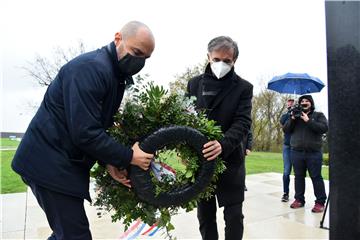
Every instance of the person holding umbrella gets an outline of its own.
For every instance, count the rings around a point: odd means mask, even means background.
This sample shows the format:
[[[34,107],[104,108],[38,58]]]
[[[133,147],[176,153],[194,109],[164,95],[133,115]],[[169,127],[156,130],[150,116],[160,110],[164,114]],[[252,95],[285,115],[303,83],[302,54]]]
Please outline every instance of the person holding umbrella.
[[[288,202],[289,200],[289,191],[290,179],[290,175],[292,168],[292,164],[290,160],[290,133],[284,133],[283,154],[283,195],[281,199],[282,202]],[[289,98],[286,104],[287,108],[287,112],[282,115],[280,119],[280,122],[282,126],[283,126],[290,117],[291,110],[294,104],[294,100],[293,98]]]
[[[283,129],[285,133],[289,133],[291,137],[290,144],[291,147],[290,158],[294,168],[295,176],[295,201],[289,206],[292,208],[300,208],[305,206],[305,199],[304,195],[305,191],[305,183],[306,171],[308,171],[312,181],[315,195],[316,198],[314,207],[312,208],[312,212],[319,213],[324,211],[324,205],[327,199],[324,182],[321,173],[323,159],[321,150],[322,146],[322,135],[328,131],[328,125],[327,120],[323,113],[314,111],[315,109],[314,101],[311,95],[304,95],[299,98],[298,103],[301,105],[297,108],[293,108],[291,112],[291,116],[284,124]]]

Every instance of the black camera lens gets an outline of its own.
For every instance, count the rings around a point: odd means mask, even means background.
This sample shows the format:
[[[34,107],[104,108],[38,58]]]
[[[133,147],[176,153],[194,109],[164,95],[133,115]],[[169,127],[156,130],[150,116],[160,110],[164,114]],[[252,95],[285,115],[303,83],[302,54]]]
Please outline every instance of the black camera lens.
[[[295,104],[297,105],[293,105],[295,106],[290,110],[292,115],[296,118],[300,118],[302,115],[303,109],[302,105],[298,104]]]

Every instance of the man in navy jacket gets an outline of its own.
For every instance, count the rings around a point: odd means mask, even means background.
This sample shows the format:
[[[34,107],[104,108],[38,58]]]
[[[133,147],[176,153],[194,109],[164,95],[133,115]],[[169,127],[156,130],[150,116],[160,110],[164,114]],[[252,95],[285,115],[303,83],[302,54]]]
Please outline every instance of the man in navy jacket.
[[[154,49],[155,43],[152,32],[144,23],[133,21],[126,24],[115,36],[115,40],[108,45],[94,51],[80,55],[64,65],[48,88],[40,107],[30,124],[13,159],[12,167],[31,188],[39,203],[46,215],[53,233],[48,239],[91,239],[88,220],[86,216],[83,204],[85,199],[90,201],[89,188],[89,171],[96,161],[106,166],[111,176],[125,185],[129,185],[125,172],[118,170],[127,168],[129,164],[136,165],[147,171],[153,155],[143,152],[136,143],[131,148],[121,145],[105,132],[113,123],[113,116],[117,111],[122,100],[126,85],[132,83],[132,76],[143,68],[146,58],[150,57]]]

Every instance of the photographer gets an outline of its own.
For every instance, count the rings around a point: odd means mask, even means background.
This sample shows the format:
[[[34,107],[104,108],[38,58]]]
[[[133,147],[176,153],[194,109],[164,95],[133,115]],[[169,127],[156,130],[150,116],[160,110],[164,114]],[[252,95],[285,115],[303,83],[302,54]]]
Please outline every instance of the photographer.
[[[295,201],[289,206],[292,208],[299,208],[305,206],[305,199],[304,195],[305,191],[305,183],[306,171],[308,171],[312,181],[315,195],[316,198],[314,207],[312,208],[312,212],[318,213],[323,212],[326,199],[327,198],[323,179],[321,174],[322,162],[322,153],[321,149],[322,145],[322,135],[327,132],[328,128],[327,120],[323,113],[314,111],[315,107],[313,99],[311,95],[304,95],[299,98],[299,104],[291,109],[291,118],[285,122],[283,129],[285,133],[291,133],[291,139],[290,141],[291,151],[290,157],[293,164],[295,175]]]

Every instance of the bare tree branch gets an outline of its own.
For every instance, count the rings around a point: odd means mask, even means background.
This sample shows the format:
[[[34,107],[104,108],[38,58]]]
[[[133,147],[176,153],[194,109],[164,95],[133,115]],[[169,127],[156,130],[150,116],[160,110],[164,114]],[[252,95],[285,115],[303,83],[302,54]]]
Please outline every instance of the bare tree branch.
[[[76,47],[71,47],[66,50],[58,46],[54,48],[53,54],[52,52],[53,57],[49,59],[50,58],[43,57],[37,54],[32,62],[27,61],[27,66],[21,67],[41,86],[48,86],[53,80],[59,71],[62,66],[63,65],[68,62],[75,57],[85,52],[85,44],[80,40]]]

